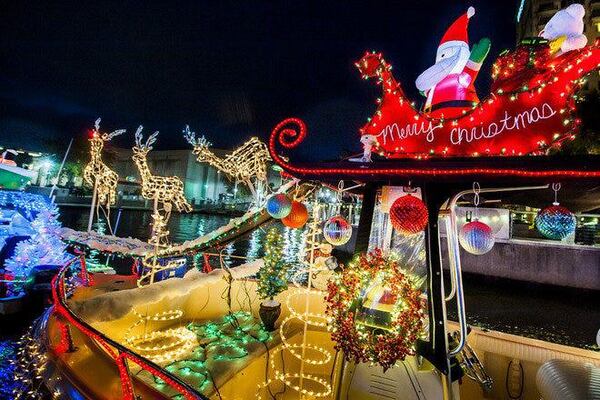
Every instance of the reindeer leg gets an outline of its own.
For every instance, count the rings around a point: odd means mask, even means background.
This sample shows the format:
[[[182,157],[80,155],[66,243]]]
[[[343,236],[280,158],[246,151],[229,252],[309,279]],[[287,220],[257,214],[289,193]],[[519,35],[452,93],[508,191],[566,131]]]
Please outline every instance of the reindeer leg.
[[[251,192],[252,196],[256,199],[256,195],[257,195],[255,188],[250,179],[249,179],[244,180],[244,181],[248,187]]]

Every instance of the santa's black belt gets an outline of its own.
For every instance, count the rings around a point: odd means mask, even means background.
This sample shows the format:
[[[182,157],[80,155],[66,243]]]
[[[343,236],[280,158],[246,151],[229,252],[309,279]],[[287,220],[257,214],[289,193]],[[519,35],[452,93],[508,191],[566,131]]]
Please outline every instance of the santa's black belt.
[[[451,100],[453,101],[448,101],[439,103],[432,105],[429,111],[433,111],[444,108],[457,107],[466,108],[470,108],[474,106],[472,105],[477,103],[477,101],[461,100]]]

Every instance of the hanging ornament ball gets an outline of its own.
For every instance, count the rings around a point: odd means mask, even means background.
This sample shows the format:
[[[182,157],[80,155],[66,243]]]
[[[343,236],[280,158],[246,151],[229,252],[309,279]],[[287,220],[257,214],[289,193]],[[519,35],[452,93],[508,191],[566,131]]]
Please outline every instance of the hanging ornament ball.
[[[281,220],[284,225],[290,228],[300,228],[304,226],[308,219],[308,212],[304,204],[296,201],[292,201],[290,214]]]
[[[407,235],[414,235],[424,230],[428,221],[428,211],[423,201],[409,194],[395,200],[390,208],[390,216],[391,222],[394,228],[401,233]]]
[[[326,221],[323,230],[323,234],[326,241],[335,246],[341,246],[347,243],[350,239],[352,235],[352,227],[350,223],[340,215],[333,217]]]
[[[272,218],[281,219],[287,217],[290,213],[292,209],[292,201],[284,194],[274,194],[267,202],[266,208],[268,213]]]
[[[558,203],[554,203],[554,204],[540,211],[535,218],[535,224],[538,231],[547,238],[555,240],[561,240],[570,235],[575,231],[576,225],[576,219],[573,213],[566,208],[558,205]]]
[[[462,247],[468,252],[475,255],[481,255],[489,252],[492,248],[495,242],[494,236],[491,227],[484,223],[477,220],[474,220],[462,226],[459,233],[459,241]]]

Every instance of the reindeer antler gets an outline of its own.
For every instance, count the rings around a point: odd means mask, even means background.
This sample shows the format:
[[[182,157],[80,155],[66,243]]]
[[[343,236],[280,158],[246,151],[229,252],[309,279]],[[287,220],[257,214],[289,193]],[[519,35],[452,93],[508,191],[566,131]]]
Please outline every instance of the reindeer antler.
[[[95,122],[94,125],[96,131],[99,131],[100,124],[101,120],[100,116]]]
[[[152,144],[154,144],[156,142],[159,131],[155,131],[152,135],[150,135],[146,142],[146,143],[145,147],[149,149],[150,150],[152,150]]]
[[[145,146],[141,143],[143,137],[142,133],[143,127],[141,124],[137,129],[135,133],[135,139],[136,147],[137,147],[141,149]]]
[[[126,129],[118,129],[120,130],[116,130],[108,134],[104,134],[102,138],[106,141],[110,141],[112,138],[122,134],[126,132]]]
[[[200,147],[202,146],[209,147],[213,144],[207,140],[203,134],[200,138],[195,138],[195,132],[191,131],[188,124],[185,128],[183,131],[185,139],[191,144],[196,147]]]
[[[182,132],[184,137],[188,142],[194,146],[198,145],[197,144],[197,141],[195,137],[195,132],[191,131],[189,125],[186,125]]]

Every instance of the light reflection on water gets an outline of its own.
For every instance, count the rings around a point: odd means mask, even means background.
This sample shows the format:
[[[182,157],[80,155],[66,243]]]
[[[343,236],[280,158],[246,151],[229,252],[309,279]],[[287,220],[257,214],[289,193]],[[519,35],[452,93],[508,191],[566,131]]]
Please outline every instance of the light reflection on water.
[[[229,256],[233,255],[247,257],[249,261],[255,260],[264,256],[263,243],[268,229],[272,226],[276,226],[282,234],[284,242],[283,259],[294,266],[298,264],[298,257],[304,255],[304,233],[300,230],[284,227],[280,222],[276,221],[264,225],[258,229],[254,230],[245,236],[227,245],[223,250],[224,254]],[[175,243],[179,243],[200,237],[228,223],[231,218],[220,215],[212,215],[196,213],[192,214],[185,214],[173,213],[169,222],[170,240]],[[117,236],[138,238],[142,240],[148,240],[151,230],[151,213],[147,211],[131,210],[123,210],[117,232]],[[64,226],[78,230],[87,230],[88,214],[88,209],[64,207],[60,212],[60,219]],[[239,265],[239,261],[225,256],[224,261],[229,265]],[[218,260],[210,260],[214,267],[218,265]],[[112,213],[113,222],[116,217],[116,212]]]
[[[184,241],[193,239],[206,234],[223,225],[227,224],[231,218],[220,215],[211,215],[195,213],[193,214],[185,214],[173,213],[169,222],[168,227],[170,234],[170,240],[175,243],[179,243]],[[123,210],[121,216],[119,225],[117,229],[116,235],[122,237],[134,237],[143,240],[148,240],[151,233],[151,213],[147,211],[133,210]],[[81,230],[87,230],[88,213],[88,209],[65,207],[60,210],[60,219],[64,226],[74,229]],[[112,211],[111,218],[113,221],[113,226],[118,212]]]

